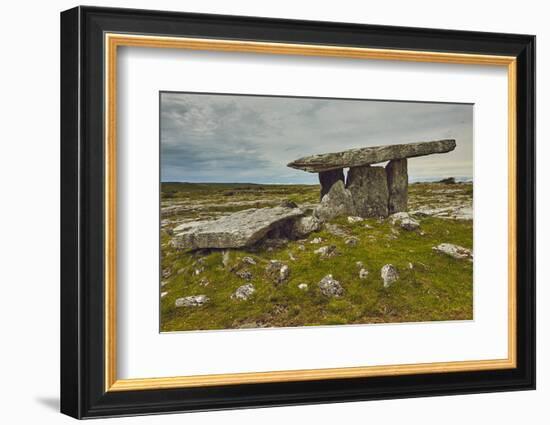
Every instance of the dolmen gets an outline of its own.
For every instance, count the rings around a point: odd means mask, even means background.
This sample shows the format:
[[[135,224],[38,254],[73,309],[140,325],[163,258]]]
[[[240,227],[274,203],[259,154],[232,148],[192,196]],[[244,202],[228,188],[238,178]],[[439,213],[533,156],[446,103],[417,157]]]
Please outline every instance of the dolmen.
[[[385,217],[398,212],[407,211],[408,193],[408,182],[407,159],[426,155],[447,153],[455,149],[456,141],[451,139],[433,141],[359,148],[333,153],[319,154],[300,158],[287,164],[288,167],[318,174],[321,187],[321,202],[314,212],[315,216],[323,222],[338,216],[349,215],[364,217]],[[389,161],[385,167],[371,165]],[[346,180],[344,176],[344,168],[349,168]]]

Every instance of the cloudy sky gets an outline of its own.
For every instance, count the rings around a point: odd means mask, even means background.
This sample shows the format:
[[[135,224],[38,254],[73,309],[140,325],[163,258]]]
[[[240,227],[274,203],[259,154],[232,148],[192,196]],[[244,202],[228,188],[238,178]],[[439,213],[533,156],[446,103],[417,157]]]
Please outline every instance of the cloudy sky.
[[[161,120],[161,181],[277,183],[281,184],[300,183],[313,184],[318,183],[317,175],[286,167],[288,162],[303,156],[360,147],[454,138],[458,147],[451,153],[409,159],[409,180],[414,181],[448,177],[472,178],[473,168],[473,105],[408,102],[351,100],[207,94],[162,92],[160,96]]]

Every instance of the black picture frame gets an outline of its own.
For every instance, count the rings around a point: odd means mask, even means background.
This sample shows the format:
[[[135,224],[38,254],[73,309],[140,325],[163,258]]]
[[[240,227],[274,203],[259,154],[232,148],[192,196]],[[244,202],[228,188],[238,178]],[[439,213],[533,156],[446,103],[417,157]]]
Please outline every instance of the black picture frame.
[[[61,412],[76,418],[81,418],[321,403],[535,389],[535,37],[531,35],[475,32],[230,16],[90,7],[77,7],[61,13]],[[104,268],[104,133],[104,32],[112,32],[308,44],[513,56],[517,59],[517,367],[513,369],[289,382],[133,391],[106,392],[104,382]]]

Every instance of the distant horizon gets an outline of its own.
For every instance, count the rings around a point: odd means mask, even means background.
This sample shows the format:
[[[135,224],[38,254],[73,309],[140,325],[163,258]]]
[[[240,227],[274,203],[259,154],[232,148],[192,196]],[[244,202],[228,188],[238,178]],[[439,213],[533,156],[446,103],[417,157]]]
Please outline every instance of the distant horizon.
[[[247,185],[245,184],[256,185],[302,185],[313,186],[321,184],[319,183],[279,183],[275,182],[271,183],[264,183],[248,181],[183,181],[169,180],[167,181],[160,181],[161,184],[177,183],[194,184],[240,184]],[[454,178],[456,182],[465,183],[471,182],[474,180],[470,177],[464,176],[449,176],[445,177],[432,177],[414,180],[409,179],[408,182],[411,183],[432,183],[437,182],[446,178]]]
[[[473,108],[472,104],[374,100],[311,98],[172,92],[160,92],[160,158],[162,182],[206,182],[219,183],[256,182],[260,184],[318,184],[318,175],[287,167],[289,162],[304,156],[328,152],[336,152],[354,148],[446,139],[456,139],[456,149],[448,153],[412,158],[408,161],[409,182],[440,180],[452,176],[468,179],[473,179]]]

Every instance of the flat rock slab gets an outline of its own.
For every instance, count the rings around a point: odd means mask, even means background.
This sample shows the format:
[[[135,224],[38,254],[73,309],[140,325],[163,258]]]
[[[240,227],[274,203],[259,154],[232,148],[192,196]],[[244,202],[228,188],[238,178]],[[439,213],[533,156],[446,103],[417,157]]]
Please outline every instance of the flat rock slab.
[[[217,248],[237,248],[252,245],[266,236],[269,231],[286,221],[303,215],[301,208],[290,208],[279,206],[279,207],[256,209],[249,209],[241,211],[213,220],[189,222],[175,228],[172,244],[175,248],[190,249]]]
[[[456,141],[452,139],[444,139],[446,140],[380,146],[360,148],[334,153],[319,154],[300,158],[287,164],[288,167],[299,169],[309,172],[318,173],[350,167],[358,167],[388,161],[428,155],[432,154],[449,152],[455,149],[456,145]]]

